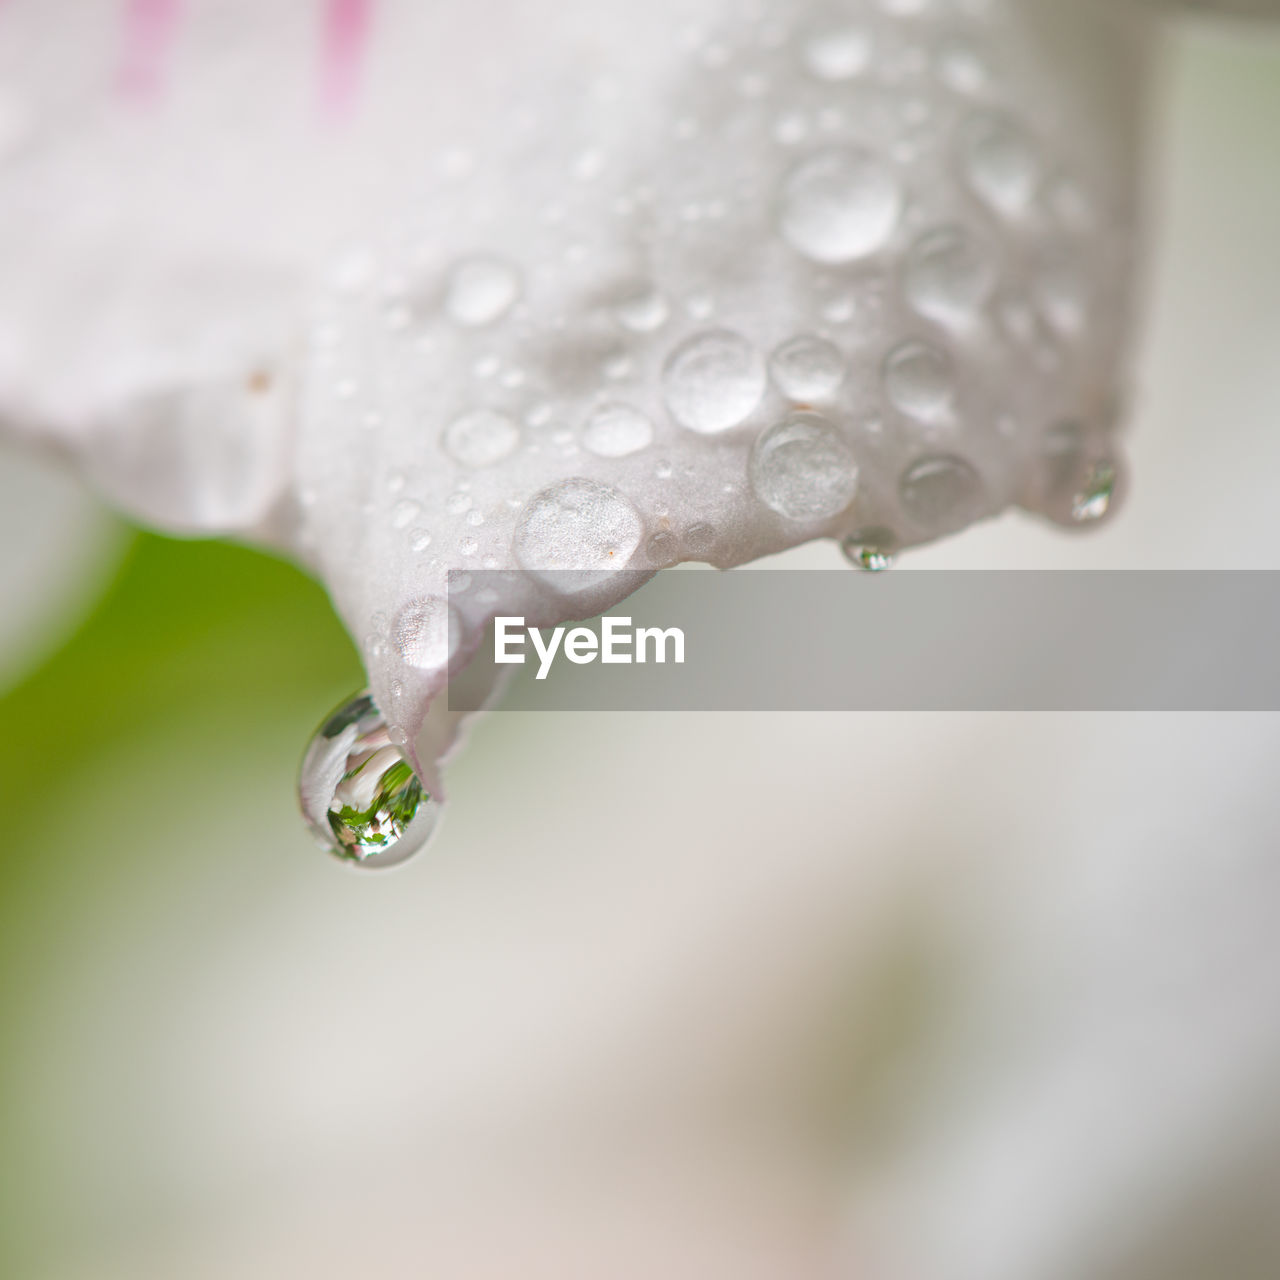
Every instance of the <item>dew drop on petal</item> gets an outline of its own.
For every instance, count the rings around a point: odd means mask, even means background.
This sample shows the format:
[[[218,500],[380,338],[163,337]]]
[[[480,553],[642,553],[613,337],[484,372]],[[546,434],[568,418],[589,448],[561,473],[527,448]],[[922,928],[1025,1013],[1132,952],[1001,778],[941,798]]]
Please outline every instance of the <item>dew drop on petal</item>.
[[[968,181],[977,194],[998,211],[1012,216],[1023,211],[1032,203],[1040,178],[1040,162],[1035,146],[1016,123],[1000,115],[983,113],[970,120],[962,141],[962,160]]]
[[[499,259],[487,258],[472,258],[458,263],[450,274],[445,302],[446,311],[455,322],[464,327],[482,327],[496,322],[506,314],[520,295],[520,280],[514,268]]]
[[[684,531],[682,539],[683,545],[686,551],[695,555],[705,554],[711,551],[717,540],[717,533],[715,528],[712,524],[705,522],[699,522],[690,526]]]
[[[641,518],[630,502],[615,489],[580,476],[562,480],[537,493],[525,506],[517,521],[513,543],[514,556],[522,567],[532,572],[552,575],[564,571],[608,571],[625,567],[639,545],[644,531]]]
[[[853,452],[833,425],[816,413],[797,413],[765,431],[756,442],[750,460],[750,482],[758,498],[774,511],[790,519],[809,520],[830,518],[847,508],[855,495],[858,472]]]
[[[792,339],[780,346],[770,358],[770,370],[774,383],[783,395],[796,403],[807,403],[827,400],[833,397],[844,381],[846,370],[843,354],[832,343],[816,335],[806,334]]]
[[[961,325],[971,322],[993,293],[996,282],[995,266],[985,251],[964,229],[953,227],[929,233],[915,243],[907,261],[904,284],[907,299],[919,314],[944,324]]]
[[[393,529],[398,531],[406,529],[416,520],[421,513],[420,504],[411,499],[403,499],[392,508],[391,522]]]
[[[401,609],[392,627],[392,640],[405,663],[419,670],[438,670],[446,667],[458,646],[460,623],[455,610],[441,596],[429,596],[411,602]],[[461,590],[451,581],[451,588]]]
[[[805,67],[817,78],[828,81],[841,81],[854,78],[870,66],[872,46],[867,30],[854,25],[844,24],[826,28],[813,34],[806,42],[804,48]]]
[[[654,436],[653,424],[645,414],[630,406],[618,403],[600,405],[591,413],[583,427],[582,442],[588,451],[601,457],[618,458],[640,452],[652,443]]]
[[[900,481],[899,494],[903,509],[911,520],[926,534],[934,536],[958,531],[974,521],[981,514],[985,497],[984,486],[976,470],[966,460],[950,455],[938,455],[921,459],[907,469]]]
[[[955,39],[947,42],[939,49],[936,60],[936,67],[939,78],[944,84],[955,92],[968,95],[977,95],[986,88],[991,78],[989,69],[979,52],[970,44],[962,40]]]
[[[361,693],[333,713],[320,728],[305,753],[299,777],[299,799],[306,823],[318,842],[337,857],[365,870],[397,866],[421,850],[433,833],[439,818],[439,807],[424,790],[368,693]]]
[[[669,318],[670,310],[666,299],[657,291],[645,290],[625,298],[614,306],[614,315],[620,325],[634,333],[651,333],[661,328]]]
[[[892,568],[896,560],[898,545],[898,539],[892,531],[880,526],[859,530],[843,539],[841,543],[841,550],[850,563],[862,571],[873,573],[884,572]]]
[[[482,409],[466,413],[455,419],[445,430],[443,440],[445,450],[454,460],[469,468],[481,468],[493,465],[511,455],[520,443],[520,431],[515,422],[505,415],[492,410]]]
[[[1032,283],[1033,296],[1039,313],[1058,334],[1068,337],[1078,334],[1085,326],[1089,308],[1089,292],[1087,275],[1083,265],[1075,255],[1061,250],[1045,258],[1036,269]]]
[[[954,369],[950,358],[941,350],[925,342],[911,341],[901,345],[891,352],[885,363],[884,374],[885,390],[891,404],[901,413],[924,420],[935,419],[945,414],[951,407],[955,393]]]
[[[715,434],[738,426],[755,410],[765,392],[767,379],[763,360],[753,346],[739,334],[725,330],[712,330],[695,335],[679,346],[668,359],[663,371],[663,390],[667,407],[677,423],[700,434]]]
[[[871,255],[885,246],[897,226],[904,206],[901,184],[889,168],[868,151],[853,148],[820,152],[795,166],[784,181],[781,200],[780,229],[790,246],[811,260],[826,264],[846,263]]]
[[[658,567],[664,568],[675,564],[679,557],[679,542],[675,535],[668,531],[661,531],[651,536],[646,545],[646,552],[652,564]]]

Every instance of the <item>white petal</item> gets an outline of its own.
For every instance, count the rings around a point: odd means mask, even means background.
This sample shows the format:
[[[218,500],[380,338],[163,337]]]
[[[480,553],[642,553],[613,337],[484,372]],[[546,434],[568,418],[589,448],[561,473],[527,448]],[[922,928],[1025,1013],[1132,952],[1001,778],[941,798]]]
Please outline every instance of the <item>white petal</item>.
[[[0,223],[0,416],[23,432],[54,436],[126,511],[170,529],[246,532],[290,549],[318,569],[365,652],[375,697],[413,735],[447,672],[396,648],[396,618],[425,599],[446,597],[449,569],[658,568],[680,558],[731,566],[811,538],[886,525],[910,546],[1017,503],[1052,511],[1064,442],[1109,451],[1123,384],[1147,31],[1104,6],[1039,4],[1038,0],[847,0],[836,12],[823,0],[738,7],[721,0],[563,0],[554,11],[506,0],[459,6],[346,4],[341,12],[375,19],[366,48],[356,23],[317,39],[313,3],[146,5],[154,28],[119,32],[98,12],[65,52],[69,3],[11,0],[4,84],[10,103]],[[808,502],[785,474],[787,450],[752,455],[758,437],[799,410],[818,412],[843,444],[821,449],[823,494]],[[766,379],[772,353],[811,333],[838,349],[847,369],[823,403],[799,405]],[[504,599],[459,603],[467,650]],[[632,424],[621,447],[584,431],[606,408]],[[562,515],[572,537],[547,534]]]

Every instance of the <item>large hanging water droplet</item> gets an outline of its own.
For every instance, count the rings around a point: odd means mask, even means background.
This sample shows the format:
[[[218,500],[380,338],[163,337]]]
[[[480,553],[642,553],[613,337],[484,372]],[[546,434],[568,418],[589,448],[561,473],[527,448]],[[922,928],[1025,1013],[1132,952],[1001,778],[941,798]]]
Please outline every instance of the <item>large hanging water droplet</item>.
[[[315,838],[336,857],[362,868],[381,869],[400,864],[422,849],[438,824],[439,807],[426,792],[396,743],[392,740],[385,720],[366,691],[336,710],[320,728],[304,755],[299,780],[299,798],[304,817]]]
[[[892,171],[871,153],[857,149],[824,151],[802,162],[786,177],[781,198],[780,229],[785,239],[802,255],[821,264],[848,263],[875,253],[886,244],[899,222],[903,205],[902,187]]]
[[[847,508],[856,491],[858,474],[854,454],[834,426],[820,415],[799,412],[764,432],[754,446],[750,463],[750,479],[754,492],[769,508],[790,519],[811,520],[830,518]]]
[[[787,398],[797,403],[805,404],[830,400],[839,389],[846,374],[844,356],[832,343],[816,335],[806,334],[792,339],[778,348],[771,357],[770,370],[774,383]]]
[[[497,258],[472,258],[457,264],[450,275],[445,302],[446,311],[455,322],[465,327],[481,327],[494,323],[503,317],[515,302],[520,292],[520,280],[514,268]]]
[[[924,420],[932,420],[946,415],[951,408],[955,393],[954,371],[950,358],[942,351],[924,342],[910,341],[896,348],[886,360],[884,375],[886,393],[890,401],[899,412]]]
[[[668,409],[679,424],[701,434],[714,434],[736,427],[752,413],[763,396],[767,381],[764,363],[755,348],[741,335],[725,330],[712,330],[693,336],[672,353],[664,367],[663,388]]]
[[[954,226],[927,234],[914,245],[907,263],[904,290],[911,305],[924,316],[944,324],[963,325],[970,323],[989,299],[996,283],[996,272],[990,257],[965,230]]]
[[[935,536],[958,531],[974,521],[982,512],[985,494],[981,479],[972,465],[960,458],[949,455],[937,455],[920,460],[907,469],[900,482],[899,493],[904,512],[926,535]]]
[[[841,541],[841,550],[850,563],[862,571],[873,573],[885,572],[892,568],[897,558],[898,539],[892,531],[880,526],[856,531]]]

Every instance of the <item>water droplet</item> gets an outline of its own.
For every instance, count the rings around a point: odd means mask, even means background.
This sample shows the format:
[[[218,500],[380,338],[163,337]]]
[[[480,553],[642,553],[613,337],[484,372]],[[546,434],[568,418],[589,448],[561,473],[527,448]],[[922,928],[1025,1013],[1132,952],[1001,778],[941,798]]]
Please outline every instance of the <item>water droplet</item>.
[[[804,54],[805,65],[814,76],[827,81],[841,81],[853,78],[865,70],[871,61],[872,45],[868,33],[860,27],[846,24],[829,28],[816,33],[805,43]]]
[[[965,230],[955,227],[929,233],[916,242],[909,257],[905,274],[905,291],[909,302],[921,314],[940,323],[962,325],[971,322],[993,293],[996,282],[995,266],[986,252]]]
[[[790,519],[811,520],[830,518],[847,508],[857,489],[857,467],[852,451],[832,424],[817,414],[797,413],[764,432],[754,446],[750,463],[750,480],[757,497],[773,510]]]
[[[446,452],[456,461],[469,468],[481,468],[493,465],[509,456],[519,446],[520,434],[517,424],[505,415],[488,409],[481,409],[464,414],[452,422],[445,430],[443,441]]]
[[[990,71],[979,53],[968,42],[958,39],[953,39],[945,44],[938,52],[936,64],[938,76],[942,82],[955,92],[968,95],[980,94],[990,81]]]
[[[841,550],[850,563],[860,570],[871,573],[885,572],[892,568],[896,560],[898,542],[895,534],[890,530],[879,527],[858,530],[841,541]]]
[[[782,191],[780,225],[784,238],[804,256],[819,263],[836,264],[857,260],[878,251],[886,244],[900,220],[903,204],[903,192],[895,175],[871,153],[857,149],[824,151],[800,163],[788,174]]]
[[[565,589],[555,576],[564,571],[608,571],[624,567],[638,548],[643,532],[643,522],[631,503],[617,490],[584,477],[564,479],[539,492],[526,504],[516,524],[512,549],[521,566],[548,579],[554,586]],[[591,580],[568,580],[569,590],[591,585]]]
[[[1092,463],[1086,475],[1080,491],[1074,496],[1071,512],[1072,519],[1078,525],[1097,523],[1106,517],[1111,511],[1119,480],[1117,468],[1111,460],[1101,459]]]
[[[984,487],[976,470],[966,460],[950,455],[939,455],[921,459],[907,469],[900,482],[899,493],[903,508],[910,519],[926,533],[934,536],[957,531],[972,522],[981,514],[985,496]]]
[[[520,295],[520,280],[513,267],[501,260],[489,258],[472,258],[457,264],[450,275],[445,303],[446,311],[455,322],[465,327],[481,327],[494,323],[506,314]]]
[[[417,518],[421,512],[421,507],[417,502],[411,499],[405,499],[396,504],[392,511],[391,522],[393,528],[397,531],[407,529]]]
[[[954,372],[950,358],[944,352],[924,342],[910,341],[899,346],[887,358],[884,371],[885,388],[890,401],[900,412],[923,420],[936,419],[945,415],[951,407],[955,392]]]
[[[1002,116],[983,113],[969,121],[962,144],[962,159],[970,185],[991,206],[1008,215],[1018,214],[1026,209],[1034,198],[1040,177],[1040,163],[1034,145],[1018,125]]]
[[[646,545],[646,552],[651,562],[655,565],[661,567],[668,567],[676,563],[678,559],[678,541],[673,533],[666,531],[660,531],[652,536]]]
[[[683,534],[683,543],[686,550],[692,554],[705,554],[713,548],[717,540],[717,535],[715,527],[709,523],[699,522],[687,528]]]
[[[1040,314],[1058,334],[1069,337],[1077,334],[1084,328],[1088,311],[1089,287],[1085,266],[1077,254],[1066,250],[1058,250],[1045,257],[1038,265],[1034,273],[1032,285],[1035,301]]]
[[[679,424],[698,433],[713,434],[736,427],[750,415],[760,402],[766,387],[766,375],[762,358],[746,339],[730,331],[714,330],[695,335],[676,349],[667,360],[663,375],[664,396],[669,410]]]
[[[843,355],[832,343],[815,335],[805,334],[792,339],[778,348],[771,357],[770,370],[774,382],[783,395],[797,403],[808,403],[829,400],[839,389],[845,377],[846,368]]]
[[[601,457],[614,458],[627,456],[645,449],[653,442],[654,430],[651,420],[638,410],[624,404],[610,403],[598,407],[591,414],[583,428],[582,441],[587,450]]]
[[[613,312],[620,325],[634,333],[648,333],[656,331],[665,324],[669,316],[669,305],[662,295],[652,290],[646,290],[621,300],[615,307]]]
[[[796,146],[805,140],[809,132],[809,122],[801,112],[791,111],[778,118],[774,125],[773,134],[776,141],[785,146]]]
[[[401,609],[392,628],[392,639],[405,664],[421,670],[438,670],[445,667],[456,651],[460,637],[460,622],[455,610],[440,596],[428,596],[411,602]]]
[[[320,728],[304,756],[299,779],[299,796],[303,814],[315,838],[334,855],[364,869],[395,867],[422,849],[437,825],[440,808],[424,790],[368,693],[361,693],[333,713]]]
[[[1076,528],[1099,523],[1114,511],[1121,478],[1120,465],[1101,442],[1091,442],[1079,422],[1059,423],[1046,434],[1041,450],[1044,466],[1042,495],[1035,503],[1054,522],[1069,528]]]

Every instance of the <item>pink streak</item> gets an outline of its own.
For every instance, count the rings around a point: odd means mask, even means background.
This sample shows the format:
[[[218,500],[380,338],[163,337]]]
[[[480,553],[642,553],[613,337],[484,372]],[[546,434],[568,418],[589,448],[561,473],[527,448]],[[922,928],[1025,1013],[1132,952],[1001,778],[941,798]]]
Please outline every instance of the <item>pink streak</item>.
[[[117,83],[120,94],[136,101],[148,101],[157,98],[163,92],[166,66],[176,33],[181,9],[181,0],[128,0],[125,16],[124,41]]]
[[[372,24],[374,0],[327,0],[324,41],[324,61],[322,87],[322,101],[327,113],[340,118],[351,110],[359,91],[360,72]]]

